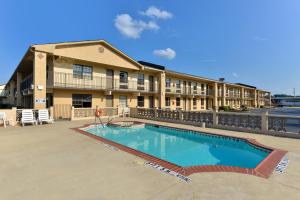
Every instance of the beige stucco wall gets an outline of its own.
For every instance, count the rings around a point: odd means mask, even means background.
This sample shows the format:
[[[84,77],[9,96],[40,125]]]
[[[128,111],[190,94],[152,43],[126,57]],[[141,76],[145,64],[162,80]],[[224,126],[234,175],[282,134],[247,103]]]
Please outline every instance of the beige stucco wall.
[[[56,105],[56,104],[63,105],[72,105],[72,94],[91,94],[92,96],[92,107],[94,108],[97,106],[102,107],[106,107],[106,94],[103,92],[84,90],[81,91],[75,90],[55,89],[53,91],[53,104]],[[119,100],[120,96],[126,96],[127,98],[127,103],[129,107],[137,107],[137,100],[138,94],[136,93],[122,92],[124,93],[115,92],[113,95],[113,106],[115,107],[119,107]],[[144,106],[145,108],[149,108],[149,96],[154,96],[155,104],[156,108],[158,104],[158,97],[153,95],[154,94],[140,94],[140,96],[144,96]]]
[[[38,102],[36,102],[37,99],[46,101],[46,69],[47,57],[46,53],[38,52],[34,52],[34,58],[33,77],[33,83],[34,87],[33,92],[33,105],[35,109],[42,109],[46,107],[46,103]]]

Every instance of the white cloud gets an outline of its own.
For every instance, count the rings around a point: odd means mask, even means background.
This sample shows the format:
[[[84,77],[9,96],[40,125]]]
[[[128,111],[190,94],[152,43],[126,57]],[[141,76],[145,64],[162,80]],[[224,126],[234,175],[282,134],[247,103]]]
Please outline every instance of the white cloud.
[[[236,78],[240,76],[236,73],[234,72],[233,71],[232,76],[234,76]]]
[[[153,18],[164,19],[169,19],[173,17],[173,14],[167,11],[163,10],[161,10],[155,7],[156,6],[151,6],[145,11],[141,11],[140,14]]]
[[[172,49],[171,48],[167,48],[167,49],[158,50],[154,50],[153,53],[156,56],[168,59],[170,60],[175,58],[176,56],[176,52]]]
[[[122,34],[130,38],[134,38],[135,39],[140,37],[141,33],[145,30],[157,30],[160,28],[155,22],[151,21],[150,21],[147,23],[141,20],[136,20],[132,18],[129,14],[119,14],[121,15],[117,15],[114,21],[115,21],[115,26],[121,33]]]

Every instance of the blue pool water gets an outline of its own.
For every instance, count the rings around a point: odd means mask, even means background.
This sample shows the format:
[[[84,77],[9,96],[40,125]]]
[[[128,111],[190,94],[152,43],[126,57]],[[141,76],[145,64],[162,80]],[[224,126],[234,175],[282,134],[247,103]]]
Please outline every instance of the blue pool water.
[[[145,153],[170,162],[183,167],[199,165],[215,165],[234,166],[248,168],[255,168],[270,152],[269,150],[263,149],[250,144],[245,140],[228,137],[217,136],[195,132],[169,128],[165,127],[158,127],[151,125],[145,125],[145,128],[131,128],[111,127],[99,128],[95,127],[85,130],[90,133],[104,138]]]

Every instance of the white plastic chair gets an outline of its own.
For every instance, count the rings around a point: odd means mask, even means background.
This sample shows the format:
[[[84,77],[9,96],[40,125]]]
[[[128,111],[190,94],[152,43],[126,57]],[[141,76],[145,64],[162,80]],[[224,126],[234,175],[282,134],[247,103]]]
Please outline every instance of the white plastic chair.
[[[43,122],[49,123],[53,123],[54,122],[53,118],[49,117],[49,113],[47,109],[40,109],[42,110],[38,110],[38,121],[41,125]]]
[[[5,129],[6,127],[6,123],[8,120],[6,118],[6,113],[4,112],[0,112],[0,121],[2,121],[4,126]]]
[[[35,125],[37,124],[37,122],[34,116],[33,115],[33,111],[31,110],[22,110],[22,115],[21,122],[23,127],[24,125],[25,124],[29,123]]]
[[[128,107],[124,107],[123,110],[123,117],[128,116],[129,118],[130,114],[130,108]]]

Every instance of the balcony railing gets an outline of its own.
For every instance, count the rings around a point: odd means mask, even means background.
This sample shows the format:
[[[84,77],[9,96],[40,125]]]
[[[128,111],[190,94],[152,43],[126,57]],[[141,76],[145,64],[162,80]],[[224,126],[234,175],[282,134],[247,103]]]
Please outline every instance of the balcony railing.
[[[21,91],[28,90],[32,89],[33,80],[33,76],[31,75],[29,76],[22,81],[20,85],[20,89]]]
[[[165,92],[168,94],[172,94],[185,95],[202,96],[212,96],[213,94],[213,90],[206,89],[206,90],[197,89],[195,90],[192,88],[186,88],[186,89],[183,87],[179,88],[173,87],[166,87]]]
[[[73,73],[68,73],[56,72],[52,73],[48,72],[50,77],[48,83],[47,87],[61,88],[80,89],[103,90],[123,91],[142,92],[149,92],[153,93],[157,92],[157,83],[153,82],[154,83],[145,82],[144,85],[138,84],[138,82],[134,80],[123,80],[105,77],[98,76],[77,78],[73,77]]]
[[[246,99],[254,99],[255,97],[255,95],[253,94],[245,94],[244,97]]]
[[[226,97],[231,98],[240,98],[240,94],[238,93],[228,93],[227,92]]]

